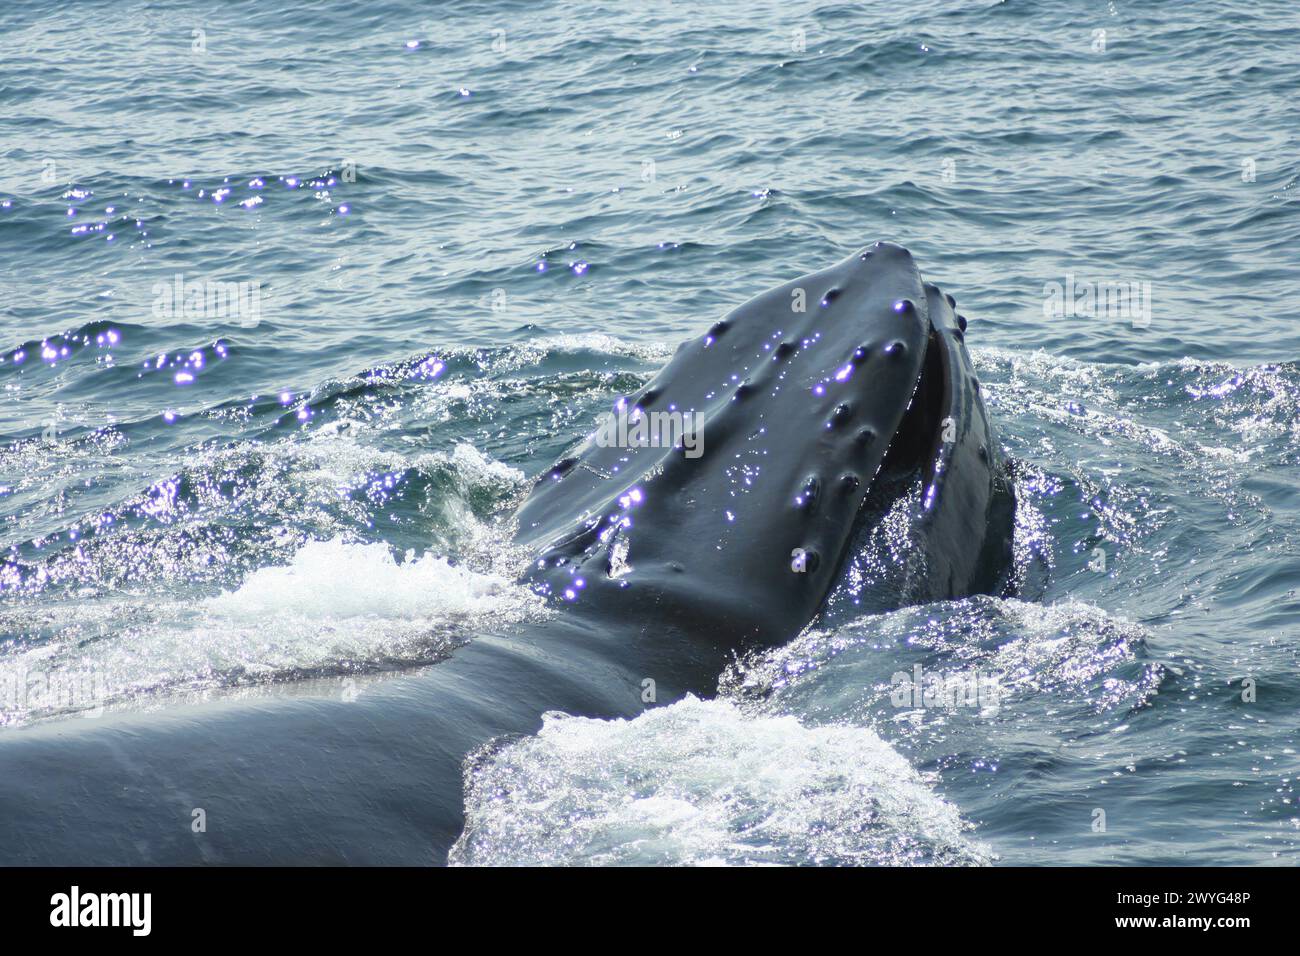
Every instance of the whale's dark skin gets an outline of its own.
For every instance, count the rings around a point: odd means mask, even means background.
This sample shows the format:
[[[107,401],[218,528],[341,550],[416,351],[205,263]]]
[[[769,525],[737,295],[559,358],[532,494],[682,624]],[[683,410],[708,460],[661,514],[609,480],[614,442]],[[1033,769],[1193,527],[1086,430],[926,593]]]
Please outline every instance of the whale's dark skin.
[[[863,509],[879,482],[916,472],[927,490],[913,528],[925,570],[902,601],[938,600],[998,589],[1010,564],[1014,497],[964,342],[965,323],[939,288],[923,281],[909,253],[897,245],[877,243],[820,272],[801,277],[749,301],[679,348],[675,357],[649,384],[622,402],[625,417],[673,410],[697,412],[699,456],[688,456],[689,441],[676,446],[603,447],[594,435],[542,476],[519,512],[519,540],[540,550],[532,579],[574,605],[574,612],[638,627],[637,651],[646,674],[677,673],[693,662],[710,678],[733,652],[785,642],[811,621],[834,584],[856,530],[875,515]],[[664,641],[665,628],[681,632],[679,641]]]
[[[957,597],[1002,588],[1010,564],[1014,500],[950,298],[922,279],[906,250],[880,242],[823,271],[803,277],[745,303],[682,349],[651,383],[627,400],[633,407],[700,412],[702,455],[688,458],[680,448],[606,448],[591,439],[544,474],[518,512],[517,539],[538,551],[527,581],[565,607],[551,619],[519,633],[484,634],[423,671],[377,684],[349,702],[304,685],[296,695],[52,722],[0,733],[0,864],[335,863],[440,864],[463,827],[462,770],[466,756],[503,735],[535,733],[548,709],[598,717],[632,717],[644,710],[643,681],[653,679],[657,705],[713,689],[720,670],[737,652],[786,642],[815,619],[857,534],[876,519],[891,491],[916,478],[925,490],[912,527],[922,569],[894,603]],[[207,832],[194,833],[194,810],[203,809]],[[807,309],[794,310],[801,289]]]

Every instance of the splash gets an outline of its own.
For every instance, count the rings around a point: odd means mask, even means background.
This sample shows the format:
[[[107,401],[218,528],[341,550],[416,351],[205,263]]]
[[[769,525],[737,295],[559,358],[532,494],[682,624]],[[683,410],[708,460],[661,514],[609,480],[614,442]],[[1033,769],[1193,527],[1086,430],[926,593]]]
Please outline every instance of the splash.
[[[807,727],[792,716],[751,716],[729,700],[705,701],[689,697],[630,720],[594,720],[551,713],[538,735],[482,751],[467,765],[467,830],[450,852],[450,862],[462,865],[653,865],[874,864],[878,865],[981,864],[992,861],[988,850],[969,838],[956,810],[936,795],[916,771],[872,731],[861,727]]]
[[[148,706],[306,678],[370,673],[437,662],[466,640],[470,629],[506,626],[546,615],[538,597],[500,575],[476,571],[431,554],[396,558],[386,545],[349,543],[334,539],[305,544],[286,566],[259,568],[239,587],[207,600],[162,602],[125,598],[64,607],[48,640],[13,648],[0,658],[0,725],[15,725],[42,718],[100,711],[105,707]],[[0,630],[33,626],[30,612],[5,611],[0,617]]]

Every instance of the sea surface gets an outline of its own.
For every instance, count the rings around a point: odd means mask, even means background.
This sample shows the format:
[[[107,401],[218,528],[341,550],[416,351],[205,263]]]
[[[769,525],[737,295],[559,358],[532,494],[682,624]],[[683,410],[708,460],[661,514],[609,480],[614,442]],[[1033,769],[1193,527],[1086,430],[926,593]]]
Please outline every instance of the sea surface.
[[[648,380],[679,342],[751,296],[881,238],[907,245],[925,275],[958,299],[997,435],[1016,465],[1021,592],[861,616],[843,600],[789,645],[728,667],[713,698],[687,698],[621,722],[550,713],[539,733],[504,746],[467,778],[469,826],[452,862],[649,863],[1297,864],[1300,839],[1300,12],[1292,2],[907,1],[902,3],[177,2],[5,0],[0,26],[0,735],[103,707],[148,712],[225,696],[290,694],[305,681],[381,681],[433,663],[478,628],[523,627],[551,612],[514,577],[525,559],[508,546],[509,513],[534,476],[592,428],[613,398]],[[970,679],[993,692],[962,701],[897,700],[899,675]]]

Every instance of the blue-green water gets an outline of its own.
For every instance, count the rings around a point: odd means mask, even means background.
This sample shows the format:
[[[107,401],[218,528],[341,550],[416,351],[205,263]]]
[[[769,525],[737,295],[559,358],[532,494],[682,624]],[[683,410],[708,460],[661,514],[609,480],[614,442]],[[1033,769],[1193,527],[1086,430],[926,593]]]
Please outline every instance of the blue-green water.
[[[1300,20],[1292,4],[976,2],[703,4],[53,3],[10,0],[0,15],[0,725],[71,719],[87,704],[50,689],[90,682],[93,703],[145,711],[218,696],[321,692],[426,666],[480,627],[523,627],[547,612],[513,579],[524,558],[505,545],[508,511],[531,477],[591,428],[610,400],[649,378],[677,342],[752,295],[881,237],[902,243],[961,306],[990,411],[1017,469],[1024,585],[1018,599],[981,599],[860,618],[838,600],[810,634],[720,676],[720,698],[664,705],[629,723],[556,718],[479,769],[467,793],[473,829],[452,856],[466,862],[732,862],[1295,863],[1300,843],[1300,596],[1300,191],[1296,113]],[[893,674],[929,673],[994,682],[996,706],[897,706]],[[1133,287],[1143,308],[1050,309],[1052,283]],[[240,314],[187,306],[194,283],[246,283]],[[492,798],[504,774],[514,798]]]

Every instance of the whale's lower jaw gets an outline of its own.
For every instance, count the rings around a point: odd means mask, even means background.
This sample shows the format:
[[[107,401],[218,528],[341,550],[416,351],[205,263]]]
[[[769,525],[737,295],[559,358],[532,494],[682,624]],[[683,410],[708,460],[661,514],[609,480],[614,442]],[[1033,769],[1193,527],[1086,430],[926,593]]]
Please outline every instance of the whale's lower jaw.
[[[537,548],[538,559],[527,577],[538,589],[599,618],[661,622],[731,651],[788,640],[815,616],[836,581],[854,538],[881,515],[882,493],[911,475],[923,486],[910,535],[926,572],[909,583],[900,603],[951,598],[1002,588],[1010,563],[1015,499],[964,341],[966,320],[955,313],[953,299],[922,279],[906,249],[881,242],[822,272],[807,275],[753,299],[678,349],[676,357],[640,392],[620,400],[602,429],[542,476],[520,510],[518,540]],[[610,441],[624,421],[659,414],[690,416],[696,424],[695,440],[671,446]]]

